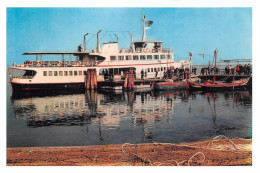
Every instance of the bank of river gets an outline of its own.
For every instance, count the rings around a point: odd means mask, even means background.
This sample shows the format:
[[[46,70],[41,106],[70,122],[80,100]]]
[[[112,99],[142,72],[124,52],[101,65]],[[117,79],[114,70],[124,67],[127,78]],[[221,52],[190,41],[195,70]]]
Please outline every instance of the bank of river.
[[[32,147],[10,148],[7,149],[7,165],[10,166],[227,166],[248,165],[252,165],[252,139],[215,139],[198,142],[176,144],[162,143],[128,144],[130,143],[111,145],[88,146],[68,147]]]

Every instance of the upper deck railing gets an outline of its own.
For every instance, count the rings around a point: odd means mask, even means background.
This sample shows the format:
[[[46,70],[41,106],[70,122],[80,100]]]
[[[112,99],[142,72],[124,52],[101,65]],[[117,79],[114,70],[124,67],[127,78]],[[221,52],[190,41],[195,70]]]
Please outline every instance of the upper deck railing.
[[[91,62],[93,63],[88,63],[80,61],[26,61],[25,60],[24,65],[14,65],[17,67],[81,67],[79,66],[88,67],[92,67],[96,66],[96,64],[100,63],[97,61]]]
[[[172,53],[173,51],[173,49],[171,48],[155,49],[143,48],[138,48],[134,51],[131,49],[119,49],[119,52],[117,52],[121,54],[134,53]],[[98,53],[97,50],[92,50],[91,53]]]

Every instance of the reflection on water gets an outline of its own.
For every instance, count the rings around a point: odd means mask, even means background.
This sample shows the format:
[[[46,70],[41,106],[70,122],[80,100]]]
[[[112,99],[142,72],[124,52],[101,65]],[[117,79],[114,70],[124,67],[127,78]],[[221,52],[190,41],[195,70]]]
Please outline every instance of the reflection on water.
[[[129,142],[129,143],[158,142],[188,142],[212,138],[220,134],[231,137],[251,138],[252,102],[252,94],[247,91],[242,91],[211,93],[194,92],[190,93],[185,90],[183,91],[176,91],[144,93],[124,92],[120,93],[108,92],[89,92],[83,93],[51,96],[19,97],[12,97],[9,101],[7,120],[7,147],[32,146],[71,146],[90,145],[113,144]]]

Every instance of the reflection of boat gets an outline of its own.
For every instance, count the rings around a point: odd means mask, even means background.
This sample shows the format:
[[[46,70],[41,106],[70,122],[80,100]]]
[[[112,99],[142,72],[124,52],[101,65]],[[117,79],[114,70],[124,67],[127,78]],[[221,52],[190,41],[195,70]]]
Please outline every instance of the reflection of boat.
[[[133,91],[138,92],[150,92],[152,89],[151,85],[146,85],[140,84],[142,85],[136,85],[134,89],[136,89]]]
[[[186,81],[182,81],[184,82],[169,82],[157,83],[153,83],[152,88],[153,86],[153,90],[171,90],[180,89],[184,89],[188,87],[187,83],[188,84]]]

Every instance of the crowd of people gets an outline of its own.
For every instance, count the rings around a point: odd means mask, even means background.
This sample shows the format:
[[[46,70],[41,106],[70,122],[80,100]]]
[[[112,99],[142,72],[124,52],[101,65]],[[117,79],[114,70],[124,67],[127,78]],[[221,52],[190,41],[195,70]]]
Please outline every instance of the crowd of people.
[[[190,77],[189,69],[188,67],[184,68],[180,67],[181,68],[176,68],[172,70],[168,68],[168,69],[164,71],[164,73],[163,78],[166,79],[172,79],[173,77],[177,77],[183,79],[189,79]]]
[[[251,65],[247,64],[244,65],[240,64],[233,67],[230,65],[228,65],[224,68],[226,69],[220,70],[222,71],[221,74],[225,74],[232,75],[230,74],[243,75],[248,75],[252,73],[252,69]],[[209,64],[209,66],[205,68],[201,68],[201,75],[214,75],[215,71],[215,68],[210,66]],[[218,67],[216,69],[216,74],[219,74],[220,71]]]
[[[210,65],[206,68],[201,68],[201,75],[213,75],[215,71],[215,68],[210,66]],[[219,72],[219,68],[217,66],[216,70],[216,74],[220,73]]]
[[[240,64],[238,65],[233,68],[232,67],[231,65],[227,65],[225,68],[225,74],[229,74],[244,75],[248,75],[252,73],[252,68],[250,64],[246,64],[244,65]]]

